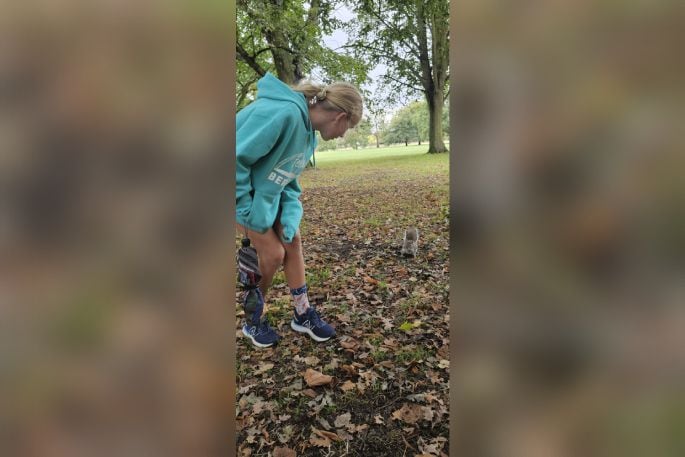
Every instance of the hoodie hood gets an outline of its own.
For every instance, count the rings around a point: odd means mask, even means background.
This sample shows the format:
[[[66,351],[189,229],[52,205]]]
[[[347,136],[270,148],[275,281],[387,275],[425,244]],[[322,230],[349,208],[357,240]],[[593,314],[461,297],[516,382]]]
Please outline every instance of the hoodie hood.
[[[261,98],[294,103],[299,109],[303,120],[308,130],[312,130],[307,106],[304,95],[299,92],[295,91],[270,73],[269,72],[257,82],[258,93],[257,91],[257,99]]]

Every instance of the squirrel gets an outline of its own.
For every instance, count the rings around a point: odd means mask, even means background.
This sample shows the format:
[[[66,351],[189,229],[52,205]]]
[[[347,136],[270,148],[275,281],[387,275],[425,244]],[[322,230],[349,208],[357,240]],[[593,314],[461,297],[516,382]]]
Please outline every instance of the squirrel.
[[[404,256],[416,256],[418,249],[418,232],[417,228],[413,227],[409,227],[404,234],[404,238],[401,250],[401,254]]]

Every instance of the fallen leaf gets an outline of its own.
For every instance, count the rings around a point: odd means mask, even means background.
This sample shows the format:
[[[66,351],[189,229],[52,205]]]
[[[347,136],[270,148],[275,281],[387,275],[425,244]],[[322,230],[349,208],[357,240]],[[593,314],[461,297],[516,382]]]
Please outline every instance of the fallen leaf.
[[[393,338],[386,338],[383,342],[383,346],[387,347],[391,349],[397,348],[399,345],[397,341]]]
[[[287,447],[276,447],[273,453],[273,457],[296,457],[297,454],[294,450]]]
[[[325,369],[329,371],[333,371],[338,368],[339,364],[339,360],[335,358],[333,358],[330,363],[325,365],[324,368]]]
[[[375,424],[384,424],[384,420],[381,415],[376,415],[375,417],[374,415],[374,420]]]
[[[256,375],[258,375],[270,370],[274,367],[274,364],[272,363],[261,363],[259,367],[254,373]]]
[[[304,362],[308,365],[313,366],[318,364],[319,362],[319,358],[314,356],[312,356],[304,358]]]
[[[438,384],[443,382],[443,380],[439,375],[439,373],[429,370],[427,373],[427,375],[430,380],[432,384]]]
[[[350,425],[352,426],[347,428],[357,433],[365,430],[368,429],[369,426],[366,424],[363,424],[359,425]]]
[[[346,349],[354,349],[358,347],[359,343],[356,341],[352,339],[348,340],[339,342],[341,346]]]
[[[320,438],[315,437],[311,437],[309,441],[313,445],[319,447],[330,447],[332,443],[331,443],[330,439],[326,437]]]
[[[404,331],[406,332],[412,330],[414,326],[410,323],[406,321],[399,326],[399,329]]]
[[[339,441],[341,440],[337,434],[329,431],[320,430],[313,427],[312,428],[314,433],[322,437],[323,438],[327,438],[333,441]]]
[[[346,392],[351,390],[356,388],[354,387],[356,387],[355,383],[352,382],[348,380],[343,384],[341,385],[341,389]]]
[[[338,428],[343,428],[347,427],[350,423],[351,418],[351,414],[349,413],[344,413],[336,418],[334,422],[335,427]]]
[[[331,383],[333,378],[330,376],[309,368],[305,373],[304,378],[307,385],[311,387],[325,385]]]
[[[319,416],[318,421],[322,426],[323,426],[325,430],[329,430],[332,428],[330,424],[324,419],[320,417]]]
[[[265,408],[266,403],[262,401],[257,401],[253,406],[253,414],[257,415],[262,412]]]
[[[350,441],[354,440],[354,436],[353,436],[345,430],[343,429],[339,429],[337,432],[337,433],[341,439],[341,440],[346,441]]]
[[[310,389],[306,389],[302,391],[303,394],[311,398],[315,398],[317,395],[317,394],[314,390]]]
[[[292,425],[287,425],[283,428],[282,433],[277,433],[277,437],[279,441],[283,444],[285,444],[291,440],[293,436],[294,432],[294,429]]]
[[[357,370],[354,366],[350,365],[342,365],[342,370],[346,372],[349,376],[356,376],[357,374]]]
[[[424,417],[424,413],[423,409],[420,405],[414,404],[407,404],[405,403],[400,409],[393,412],[391,417],[395,420],[402,420],[402,421],[410,424],[414,424]]]
[[[375,285],[379,284],[379,281],[374,278],[373,278],[369,276],[364,276],[364,281],[370,284],[374,284]]]

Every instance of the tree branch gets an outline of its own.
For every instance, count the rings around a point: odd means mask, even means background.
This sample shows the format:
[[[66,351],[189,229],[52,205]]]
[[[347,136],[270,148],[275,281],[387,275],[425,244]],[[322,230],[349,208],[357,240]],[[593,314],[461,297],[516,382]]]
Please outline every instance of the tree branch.
[[[397,79],[386,73],[383,77],[389,79],[398,84],[406,87],[414,91],[421,92],[425,92],[425,88],[419,88],[415,87],[408,83]]]
[[[258,79],[259,78],[255,77],[253,78],[241,85],[241,87],[237,102],[236,103],[236,107],[240,107],[245,99],[247,95],[250,90],[251,85],[258,81]]]
[[[253,69],[258,75],[263,76],[266,74],[266,70],[264,69],[258,64],[253,56],[250,56],[240,43],[236,43],[236,48],[237,52],[241,59]]]
[[[400,30],[396,27],[394,25],[390,24],[382,17],[381,2],[379,2],[378,8],[379,6],[378,12],[374,11],[370,8],[364,8],[363,6],[361,10],[374,17],[385,26],[385,27],[401,36]],[[418,58],[419,56],[419,52],[414,45],[415,44],[408,41],[407,42],[404,38],[400,38],[398,43],[402,43],[409,51],[413,55]]]

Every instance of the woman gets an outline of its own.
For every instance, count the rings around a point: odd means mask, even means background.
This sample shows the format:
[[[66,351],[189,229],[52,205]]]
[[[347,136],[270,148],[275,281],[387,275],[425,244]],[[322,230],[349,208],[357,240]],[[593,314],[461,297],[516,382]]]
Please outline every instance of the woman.
[[[308,299],[303,252],[299,229],[303,211],[299,198],[301,191],[297,179],[310,159],[317,144],[316,131],[326,140],[342,137],[348,129],[357,125],[361,119],[363,103],[360,93],[352,84],[336,83],[324,86],[307,83],[292,88],[268,73],[257,82],[258,91],[256,100],[238,113],[236,121],[236,217],[239,232],[249,237],[258,254],[261,273],[260,289],[265,298],[277,269],[282,265],[294,304],[294,315],[290,325],[293,330],[306,334],[316,341],[326,341],[336,334],[334,329],[322,320]],[[270,347],[280,338],[261,316],[245,316],[256,325],[244,324],[242,331],[256,347]]]

